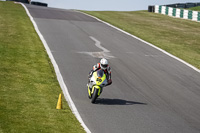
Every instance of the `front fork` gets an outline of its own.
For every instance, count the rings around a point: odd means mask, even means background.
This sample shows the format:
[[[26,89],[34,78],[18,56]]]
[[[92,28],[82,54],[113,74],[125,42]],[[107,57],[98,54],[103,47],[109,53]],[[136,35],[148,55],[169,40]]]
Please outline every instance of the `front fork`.
[[[88,93],[90,97],[91,97],[94,92],[95,87],[98,91],[98,97],[102,92],[102,88],[99,86],[95,85],[91,88],[93,89],[91,91],[88,84]]]
[[[91,91],[88,84],[88,90],[89,98],[91,98]]]

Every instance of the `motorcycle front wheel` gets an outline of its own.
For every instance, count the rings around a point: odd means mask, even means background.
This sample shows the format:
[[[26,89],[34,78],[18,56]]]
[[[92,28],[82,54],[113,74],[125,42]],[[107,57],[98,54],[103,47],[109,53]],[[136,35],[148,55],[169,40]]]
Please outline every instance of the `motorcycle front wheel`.
[[[95,103],[96,100],[98,96],[98,91],[95,87],[94,89],[94,93],[92,94],[92,98],[91,103]]]

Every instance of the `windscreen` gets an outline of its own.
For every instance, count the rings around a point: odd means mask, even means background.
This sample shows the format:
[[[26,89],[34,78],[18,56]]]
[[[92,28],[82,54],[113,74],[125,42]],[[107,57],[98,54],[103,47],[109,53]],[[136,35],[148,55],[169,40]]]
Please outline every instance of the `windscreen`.
[[[103,77],[104,73],[105,72],[101,69],[97,71],[97,76],[99,77]]]

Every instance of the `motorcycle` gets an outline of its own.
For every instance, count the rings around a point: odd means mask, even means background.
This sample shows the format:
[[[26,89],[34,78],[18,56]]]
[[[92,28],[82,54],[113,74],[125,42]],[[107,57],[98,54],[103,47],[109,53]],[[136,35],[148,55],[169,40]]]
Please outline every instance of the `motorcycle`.
[[[99,70],[94,72],[93,71],[92,78],[91,76],[90,81],[88,85],[88,96],[90,100],[91,98],[91,103],[95,103],[96,99],[99,97],[102,92],[103,88],[104,87],[106,86],[108,82],[106,76],[106,75],[102,69]]]

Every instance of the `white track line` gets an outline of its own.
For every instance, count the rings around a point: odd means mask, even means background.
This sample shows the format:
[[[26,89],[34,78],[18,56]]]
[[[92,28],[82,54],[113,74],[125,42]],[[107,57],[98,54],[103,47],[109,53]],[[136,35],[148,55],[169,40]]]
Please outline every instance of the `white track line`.
[[[86,54],[91,56],[95,58],[107,58],[105,59],[116,58],[110,54],[110,51],[105,48],[101,46],[101,42],[99,41],[95,38],[91,36],[90,37],[94,42],[95,40],[95,46],[99,47],[97,48],[104,50],[100,52],[78,52],[76,53]]]
[[[95,38],[91,36],[90,37],[91,39],[95,41],[95,45],[99,48],[103,50],[103,52],[111,52],[105,48],[101,46],[101,42],[99,41]]]
[[[36,23],[33,18],[30,14],[28,10],[24,4],[20,3],[24,8],[25,9],[27,14],[32,22],[36,31],[40,38],[49,56],[49,58],[50,58],[55,70],[55,72],[57,76],[57,78],[62,89],[65,97],[68,102],[69,106],[76,117],[81,124],[84,129],[87,133],[91,133],[91,132],[85,124],[82,119],[73,101],[72,100],[67,88],[64,82],[63,78],[61,74],[58,66],[50,50],[50,49],[43,36],[40,32],[36,24]]]
[[[199,73],[200,73],[200,70],[197,68],[188,63],[181,59],[169,53],[162,49],[157,47],[154,45],[139,38],[131,34],[116,27],[106,22],[99,19],[98,18],[88,14],[84,13],[85,12],[75,11],[83,14],[84,14],[97,20],[107,25],[120,31],[138,40],[156,49],[173,58],[183,63],[193,69]]]

